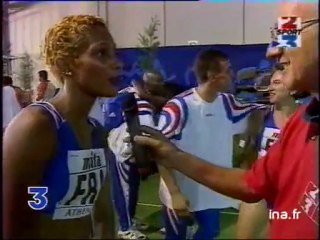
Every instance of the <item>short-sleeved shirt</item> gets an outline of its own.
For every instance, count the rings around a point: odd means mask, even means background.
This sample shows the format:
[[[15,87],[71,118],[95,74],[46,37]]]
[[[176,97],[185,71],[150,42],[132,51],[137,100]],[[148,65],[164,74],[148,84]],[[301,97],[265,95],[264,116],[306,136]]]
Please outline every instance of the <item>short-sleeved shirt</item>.
[[[224,93],[219,93],[213,102],[206,102],[199,96],[195,88],[193,88],[171,99],[164,107],[161,113],[158,125],[158,129],[167,137],[171,139],[179,148],[185,151],[201,158],[208,162],[224,167],[232,168],[233,139],[233,135],[244,132],[247,126],[247,117],[251,112],[263,106],[255,104],[244,104],[237,101],[233,95]],[[218,208],[238,207],[238,201],[213,191],[177,171],[174,171],[175,178],[182,193],[189,201],[191,211],[199,211],[209,209]],[[163,204],[170,208],[170,196],[163,181],[161,181],[160,188],[160,199]]]
[[[318,158],[319,115],[320,105],[318,100],[314,99],[308,106],[301,106],[289,120],[281,133],[279,141],[272,146],[264,157],[255,162],[251,169],[246,173],[244,179],[249,188],[258,196],[267,200],[273,207],[269,215],[270,221],[270,228],[269,237],[272,239],[287,239],[300,238],[304,239],[317,238],[318,226],[319,221],[318,217],[319,207]]]

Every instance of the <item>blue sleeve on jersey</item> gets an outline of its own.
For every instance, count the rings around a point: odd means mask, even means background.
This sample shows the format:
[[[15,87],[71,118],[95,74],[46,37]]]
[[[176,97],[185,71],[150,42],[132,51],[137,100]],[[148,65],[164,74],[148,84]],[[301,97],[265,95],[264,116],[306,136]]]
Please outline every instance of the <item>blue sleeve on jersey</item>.
[[[255,110],[265,108],[265,105],[258,104],[242,103],[236,100],[233,94],[221,94],[223,101],[224,106],[227,114],[228,119],[234,123],[236,123],[240,121],[249,116],[249,114],[253,112]]]
[[[125,101],[127,96],[128,96],[128,92],[121,92],[118,96],[108,101],[107,106],[104,108],[105,110],[104,114],[105,118],[105,127],[110,131],[113,129],[117,128],[126,121],[122,110],[122,102]],[[153,112],[152,107],[147,101],[141,99],[136,96],[136,98],[138,109],[138,114],[142,125],[146,125],[144,124],[150,125],[150,123],[149,117],[151,120],[153,116]]]
[[[107,106],[104,108],[105,110],[104,114],[105,118],[105,128],[109,131],[111,131],[113,129],[118,128],[123,122],[124,124],[124,118],[121,106],[121,99],[120,97],[116,97],[106,102]]]
[[[181,139],[182,131],[184,128],[187,120],[188,114],[188,108],[186,103],[184,99],[179,97],[175,97],[166,104],[163,108],[160,115],[158,124],[158,128],[167,138],[172,139],[178,140]]]

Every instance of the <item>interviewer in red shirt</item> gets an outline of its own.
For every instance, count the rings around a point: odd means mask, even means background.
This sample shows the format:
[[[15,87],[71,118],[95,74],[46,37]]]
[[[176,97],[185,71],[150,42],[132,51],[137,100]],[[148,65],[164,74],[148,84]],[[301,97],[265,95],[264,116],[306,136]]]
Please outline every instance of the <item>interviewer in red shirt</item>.
[[[318,144],[320,112],[319,94],[318,90],[319,86],[318,33],[318,8],[315,3],[281,3],[278,16],[296,16],[302,18],[301,47],[285,50],[278,48],[268,49],[267,56],[277,60],[281,58],[283,81],[290,90],[310,91],[317,97],[306,107],[301,107],[289,120],[282,132],[279,142],[272,146],[267,155],[255,162],[250,170],[230,169],[219,167],[208,163],[192,155],[179,150],[162,136],[152,129],[145,128],[146,133],[153,134],[153,138],[142,136],[135,137],[135,141],[152,149],[153,158],[161,164],[179,171],[198,182],[222,194],[248,202],[256,202],[264,198],[273,208],[269,215],[270,221],[269,237],[273,239],[318,239],[318,231],[319,194],[318,173]]]

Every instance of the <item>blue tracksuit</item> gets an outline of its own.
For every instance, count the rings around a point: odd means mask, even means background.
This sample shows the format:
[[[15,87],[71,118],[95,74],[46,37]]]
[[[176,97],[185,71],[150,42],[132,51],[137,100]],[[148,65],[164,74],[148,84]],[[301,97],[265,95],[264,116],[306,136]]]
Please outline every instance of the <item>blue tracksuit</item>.
[[[110,168],[112,184],[113,199],[119,220],[120,230],[125,231],[130,230],[132,226],[132,220],[135,215],[136,205],[137,205],[140,180],[140,175],[137,167],[134,162],[134,160],[131,155],[126,152],[131,149],[128,143],[123,142],[124,138],[128,136],[126,123],[121,108],[121,104],[123,100],[123,96],[128,92],[134,92],[134,88],[130,87],[121,91],[119,95],[106,103],[104,108],[105,116],[105,127],[108,129],[109,133],[108,141],[110,145],[110,148],[114,155],[110,162]],[[151,105],[146,101],[139,99],[138,95],[135,95],[137,99],[140,123],[144,125],[153,126],[152,111]]]

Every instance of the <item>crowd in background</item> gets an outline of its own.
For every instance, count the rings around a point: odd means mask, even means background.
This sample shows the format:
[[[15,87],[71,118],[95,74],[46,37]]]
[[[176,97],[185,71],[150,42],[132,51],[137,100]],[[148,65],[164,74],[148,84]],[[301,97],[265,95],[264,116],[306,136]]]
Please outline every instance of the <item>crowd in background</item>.
[[[17,86],[13,84],[13,80],[11,76],[3,76],[3,120],[4,118],[3,125],[3,132],[10,122],[20,111],[22,109],[29,105],[35,101],[46,101],[50,99],[55,96],[59,89],[54,86],[48,78],[48,73],[45,69],[38,72],[39,81],[35,90],[28,91],[24,90]]]

